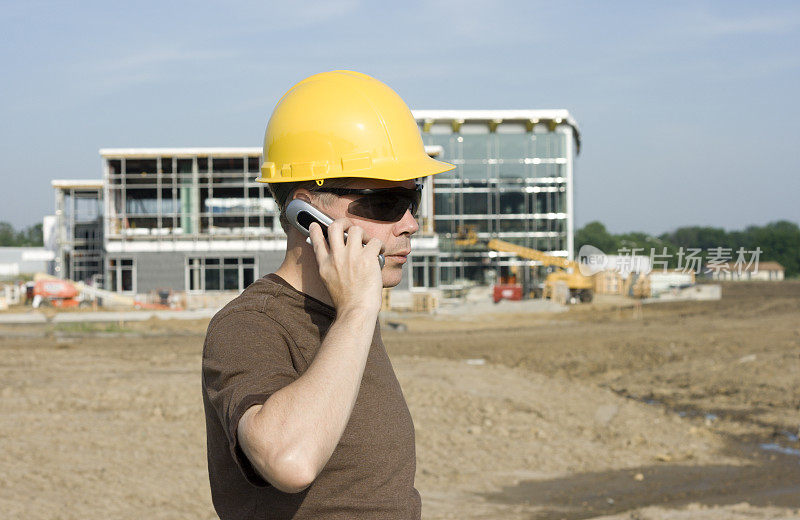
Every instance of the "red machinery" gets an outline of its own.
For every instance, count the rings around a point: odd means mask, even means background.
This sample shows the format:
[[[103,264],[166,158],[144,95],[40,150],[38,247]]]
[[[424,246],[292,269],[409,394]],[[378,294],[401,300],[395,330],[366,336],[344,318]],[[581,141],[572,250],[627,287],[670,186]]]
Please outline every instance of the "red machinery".
[[[493,286],[493,297],[494,303],[498,303],[501,299],[516,300],[514,301],[522,300],[522,285],[518,284],[498,284]]]
[[[68,281],[56,279],[37,280],[34,285],[33,292],[34,300],[38,296],[43,304],[49,304],[56,307],[66,308],[69,307],[77,307],[81,301],[79,298],[80,292],[76,286]]]

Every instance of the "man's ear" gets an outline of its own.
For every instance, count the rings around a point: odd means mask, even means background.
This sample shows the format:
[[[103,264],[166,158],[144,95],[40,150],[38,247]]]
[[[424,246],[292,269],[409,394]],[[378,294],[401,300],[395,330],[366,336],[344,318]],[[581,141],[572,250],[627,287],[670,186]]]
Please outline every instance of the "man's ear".
[[[311,202],[311,192],[304,188],[297,188],[292,195],[292,200],[299,199],[309,203]]]

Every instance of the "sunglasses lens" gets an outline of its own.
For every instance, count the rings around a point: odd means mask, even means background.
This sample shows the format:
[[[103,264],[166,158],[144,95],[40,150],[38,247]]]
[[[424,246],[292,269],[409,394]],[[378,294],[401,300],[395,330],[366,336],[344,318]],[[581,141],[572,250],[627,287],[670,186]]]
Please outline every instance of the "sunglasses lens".
[[[379,193],[363,196],[353,202],[349,205],[348,210],[354,215],[373,220],[390,222],[399,221],[402,217],[409,208],[415,217],[421,196],[420,192],[409,190],[403,190],[409,193]]]

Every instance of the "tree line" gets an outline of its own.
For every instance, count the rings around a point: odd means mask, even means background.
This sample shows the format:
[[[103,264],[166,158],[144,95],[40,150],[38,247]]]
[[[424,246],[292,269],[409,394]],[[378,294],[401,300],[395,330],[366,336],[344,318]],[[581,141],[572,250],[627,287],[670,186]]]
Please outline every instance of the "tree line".
[[[598,248],[608,254],[616,254],[621,251],[627,255],[636,248],[638,255],[649,256],[652,248],[658,255],[667,254],[663,258],[671,268],[678,267],[679,250],[699,249],[704,262],[715,248],[729,249],[734,262],[736,258],[736,251],[743,248],[747,251],[761,250],[759,261],[776,261],[783,266],[787,277],[800,275],[800,225],[782,219],[762,226],[749,226],[743,230],[727,231],[722,228],[696,226],[684,227],[655,236],[640,232],[611,234],[600,221],[589,222],[575,233],[575,250],[579,251],[581,246],[588,244]],[[18,231],[9,223],[0,221],[0,247],[41,247],[43,243],[42,224],[36,224]]]
[[[33,225],[18,231],[10,224],[6,222],[0,222],[0,247],[43,247],[43,227],[41,223]]]
[[[797,276],[800,272],[800,225],[782,219],[762,226],[749,226],[743,230],[727,231],[722,228],[695,226],[683,227],[657,236],[639,232],[615,234],[610,233],[601,222],[593,221],[578,230],[575,235],[575,251],[579,251],[581,246],[587,244],[598,248],[607,254],[629,254],[636,248],[642,248],[635,253],[642,256],[650,256],[651,248],[660,256],[666,248],[666,256],[662,257],[671,268],[677,268],[681,249],[684,253],[690,249],[700,249],[699,255],[705,262],[711,256],[717,257],[718,252],[730,253],[733,263],[737,258],[737,251],[741,248],[748,252],[747,259],[752,258],[751,252],[760,249],[759,262],[776,261],[784,267],[786,277]]]

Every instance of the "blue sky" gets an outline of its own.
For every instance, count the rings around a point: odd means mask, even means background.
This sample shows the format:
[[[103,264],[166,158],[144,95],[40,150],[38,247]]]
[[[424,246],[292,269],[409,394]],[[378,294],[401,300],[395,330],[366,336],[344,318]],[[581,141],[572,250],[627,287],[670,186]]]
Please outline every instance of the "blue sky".
[[[53,211],[52,178],[100,178],[99,147],[260,146],[269,114],[280,96],[298,80],[317,72],[346,68],[368,73],[392,86],[413,109],[567,108],[579,123],[584,144],[576,164],[576,225],[599,219],[611,230],[659,233],[686,225],[707,225],[735,229],[782,219],[800,222],[800,101],[800,4],[793,2],[588,2],[487,1],[371,2],[353,0],[302,2],[237,1],[219,2],[48,2],[32,1],[0,2],[4,34],[1,55],[0,218],[19,227],[34,224]]]

